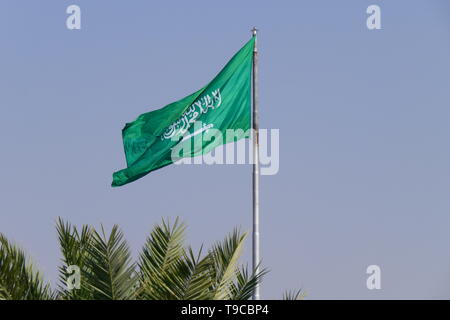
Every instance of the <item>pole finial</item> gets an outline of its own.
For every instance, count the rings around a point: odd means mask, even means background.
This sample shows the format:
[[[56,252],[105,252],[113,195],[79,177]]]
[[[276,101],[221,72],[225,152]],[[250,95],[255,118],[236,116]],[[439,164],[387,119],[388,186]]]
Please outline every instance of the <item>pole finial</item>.
[[[255,27],[253,27],[252,31],[251,29],[253,36],[254,36],[258,35],[257,34],[258,29]]]

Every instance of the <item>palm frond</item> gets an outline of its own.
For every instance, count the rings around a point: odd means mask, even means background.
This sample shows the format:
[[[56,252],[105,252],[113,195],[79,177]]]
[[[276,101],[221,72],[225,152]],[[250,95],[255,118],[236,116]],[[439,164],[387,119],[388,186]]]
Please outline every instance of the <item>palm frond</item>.
[[[0,286],[0,300],[12,300],[12,298],[10,294],[9,295],[7,288],[1,285]]]
[[[213,298],[211,289],[214,284],[214,280],[211,274],[211,271],[213,267],[213,260],[210,254],[201,259],[202,247],[196,257],[190,247],[184,260],[188,268],[188,275],[184,281],[184,293],[181,299],[186,300],[205,300]]]
[[[305,296],[305,294],[302,289],[297,289],[299,290],[289,290],[284,292],[283,295],[283,300],[303,300]]]
[[[184,292],[183,290],[185,278],[187,277],[189,271],[189,267],[183,259],[186,255],[184,244],[184,239],[185,225],[177,218],[172,227],[169,221],[162,221],[161,225],[156,225],[151,232],[148,238],[140,256],[139,263],[141,285],[139,294],[148,299],[166,300],[179,299],[183,296]]]
[[[238,271],[238,267],[237,264],[241,254],[246,236],[246,234],[241,234],[239,230],[235,229],[223,242],[215,244],[210,252],[213,262],[213,266],[212,275],[214,279],[213,292],[212,299],[217,300],[226,300],[231,298],[233,294],[232,291],[232,283],[236,276]]]
[[[51,299],[53,295],[49,284],[44,283],[40,274],[27,259],[24,252],[9,242],[3,234],[0,234],[0,299],[27,300],[44,300]]]
[[[267,269],[263,269],[258,272],[257,273],[255,269],[251,274],[246,267],[241,267],[237,273],[236,280],[231,287],[232,294],[231,296],[231,300],[247,300],[251,298],[254,292],[257,285],[261,282],[263,277],[268,271]]]
[[[89,271],[84,279],[85,283],[92,291],[92,298],[95,300],[115,300],[130,299],[134,298],[133,288],[136,282],[135,267],[131,260],[130,250],[122,234],[117,225],[114,225],[108,239],[103,228],[101,234],[94,230],[92,232],[92,238],[88,247],[88,254],[85,259],[86,269]]]
[[[89,272],[86,266],[85,262],[89,252],[88,250],[92,239],[92,228],[85,225],[82,228],[80,233],[77,228],[69,223],[65,222],[59,217],[56,226],[60,248],[62,255],[62,264],[59,268],[59,277],[60,281],[58,291],[59,297],[63,299],[77,300],[92,299],[92,293],[89,286],[84,285],[83,277],[86,277]],[[81,273],[81,285],[80,289],[68,290],[67,280],[70,275],[67,271],[68,266],[79,266]]]

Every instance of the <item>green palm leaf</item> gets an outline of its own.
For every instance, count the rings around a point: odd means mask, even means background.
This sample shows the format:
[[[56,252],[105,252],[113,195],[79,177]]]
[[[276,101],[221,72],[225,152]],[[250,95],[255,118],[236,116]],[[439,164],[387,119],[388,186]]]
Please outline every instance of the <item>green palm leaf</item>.
[[[213,298],[211,289],[214,284],[214,280],[211,274],[211,270],[213,267],[213,261],[210,254],[201,259],[202,247],[199,251],[198,255],[196,257],[190,247],[184,260],[188,270],[187,275],[184,279],[184,294],[180,298],[184,300],[205,300]]]
[[[27,259],[23,251],[10,243],[4,235],[0,234],[0,299],[27,300],[45,300],[53,298],[53,295],[49,284],[44,283],[39,272],[35,271],[33,266]]]
[[[11,300],[12,298],[9,294],[7,289],[5,287],[1,286],[0,287],[0,300]]]
[[[302,289],[298,289],[300,290],[293,290],[285,291],[283,294],[283,300],[303,300],[305,296],[305,294]]]
[[[107,239],[103,227],[101,235],[93,229],[92,238],[88,247],[88,254],[85,261],[86,269],[89,271],[84,279],[87,285],[92,291],[92,298],[96,300],[115,300],[130,299],[134,298],[133,288],[136,283],[135,267],[131,260],[130,250],[119,228],[115,225]]]
[[[77,300],[92,299],[92,292],[91,288],[85,285],[84,279],[90,271],[87,268],[85,262],[89,254],[88,250],[92,239],[92,228],[84,225],[80,233],[77,228],[59,218],[56,225],[62,258],[62,264],[59,268],[59,274],[60,282],[58,295],[63,299]],[[81,288],[69,290],[67,284],[67,280],[70,275],[67,271],[67,268],[72,265],[79,266],[81,273]]]
[[[149,299],[166,300],[179,299],[183,294],[183,284],[189,268],[184,262],[183,258],[186,254],[184,246],[184,239],[185,225],[179,222],[178,217],[172,227],[169,222],[163,220],[161,225],[155,226],[147,240],[140,256],[139,263],[141,284],[140,291],[141,298]]]
[[[251,298],[254,292],[256,287],[262,280],[262,278],[268,271],[264,269],[258,272],[254,271],[250,273],[247,268],[242,267],[237,273],[235,283],[232,284],[231,289],[232,293],[231,300],[247,300]]]
[[[246,233],[242,234],[236,229],[221,243],[216,243],[210,253],[213,260],[213,267],[212,274],[214,281],[212,299],[217,300],[224,300],[231,299],[233,295],[232,283],[236,276],[238,271],[238,267],[237,264],[241,254],[246,236]]]

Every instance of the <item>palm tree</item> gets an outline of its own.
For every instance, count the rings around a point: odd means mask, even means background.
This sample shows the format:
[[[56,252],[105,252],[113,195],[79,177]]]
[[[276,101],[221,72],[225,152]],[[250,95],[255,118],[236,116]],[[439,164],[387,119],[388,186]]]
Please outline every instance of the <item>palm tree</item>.
[[[51,299],[54,297],[49,284],[44,283],[40,274],[40,273],[35,270],[33,265],[26,258],[24,252],[12,244],[0,233],[0,300],[11,299],[38,300],[44,300]]]
[[[163,300],[176,299],[190,300],[199,299],[249,299],[265,273],[265,269],[260,272],[251,271],[238,263],[246,236],[236,229],[221,242],[217,242],[203,254],[202,248],[196,253],[184,244],[186,226],[177,219],[173,225],[164,220],[153,228],[136,263],[132,261],[129,247],[117,225],[114,225],[108,237],[102,227],[100,233],[91,227],[85,225],[80,229],[58,218],[56,227],[62,255],[62,263],[59,268],[60,278],[58,289],[54,291],[45,283],[21,250],[12,245],[4,236],[0,234],[0,299],[63,299],[67,300],[94,299],[110,300],[139,299]],[[67,280],[70,275],[68,267],[76,265],[79,269],[81,276],[79,289],[68,289]]]
[[[306,296],[302,289],[298,289],[300,290],[289,290],[284,292],[283,295],[283,300],[303,300]]]

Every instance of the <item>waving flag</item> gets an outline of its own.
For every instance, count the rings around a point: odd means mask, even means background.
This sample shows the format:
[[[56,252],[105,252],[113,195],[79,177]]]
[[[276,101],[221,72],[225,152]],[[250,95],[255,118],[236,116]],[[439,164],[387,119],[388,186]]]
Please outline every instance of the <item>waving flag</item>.
[[[254,36],[234,56],[214,79],[206,86],[194,93],[182,99],[157,110],[142,114],[135,121],[126,124],[122,132],[127,168],[114,173],[112,187],[124,185],[140,178],[153,171],[173,163],[177,158],[173,156],[175,150],[183,150],[177,155],[181,158],[193,157],[207,153],[219,145],[247,137],[245,133],[251,126],[251,88],[253,53],[255,42]],[[203,134],[212,128],[219,130],[223,135],[224,139],[202,139]],[[227,129],[234,129],[236,133],[230,139],[226,134]],[[190,148],[182,148],[189,144]]]

